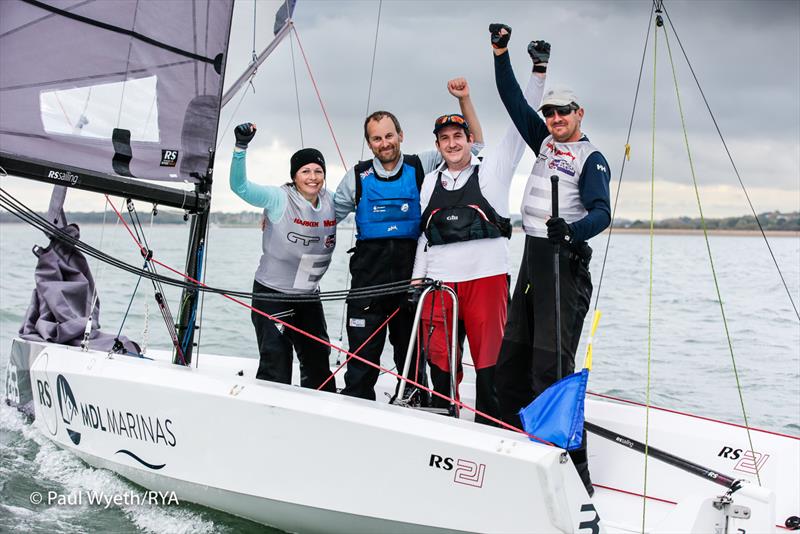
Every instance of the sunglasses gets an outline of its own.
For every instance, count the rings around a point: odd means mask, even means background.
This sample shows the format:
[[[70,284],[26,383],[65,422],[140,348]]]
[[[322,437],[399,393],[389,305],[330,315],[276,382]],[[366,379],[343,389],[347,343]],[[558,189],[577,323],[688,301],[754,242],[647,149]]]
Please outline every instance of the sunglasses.
[[[456,114],[446,114],[448,115],[443,115],[436,119],[435,124],[437,126],[453,123],[466,126],[467,122],[462,115]]]
[[[469,125],[464,117],[460,115],[456,114],[450,115],[443,115],[437,119],[433,128],[433,132],[434,134],[438,133],[441,129],[452,124],[463,127],[465,132],[469,132]]]
[[[553,117],[556,113],[560,116],[567,116],[571,114],[575,109],[572,103],[564,106],[551,106],[542,108],[541,113],[545,118],[549,118]]]

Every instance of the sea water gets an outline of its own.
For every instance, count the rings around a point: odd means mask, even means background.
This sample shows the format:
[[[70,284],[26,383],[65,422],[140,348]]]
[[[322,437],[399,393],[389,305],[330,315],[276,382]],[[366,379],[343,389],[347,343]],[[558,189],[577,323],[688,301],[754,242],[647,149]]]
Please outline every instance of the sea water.
[[[655,235],[651,263],[649,235],[613,233],[601,285],[598,289],[607,235],[591,240],[595,253],[590,267],[602,317],[594,342],[594,363],[589,386],[595,392],[641,401],[645,399],[649,358],[651,403],[742,424],[741,394],[750,425],[792,435],[800,435],[800,324],[761,235],[711,235],[710,246],[722,301],[720,305],[703,235]],[[53,445],[13,409],[0,404],[0,532],[262,532],[269,529],[223,513],[190,504],[175,505],[167,496],[162,499],[110,472],[89,467],[72,454]],[[90,260],[100,295],[102,330],[122,333],[150,348],[169,348],[170,341],[154,301],[151,283],[142,279],[128,315],[124,316],[138,277]],[[12,339],[20,327],[31,295],[36,257],[30,252],[33,244],[47,245],[44,235],[21,223],[0,226],[0,372],[4,378]],[[249,292],[260,253],[261,237],[258,228],[211,228],[207,251],[206,284]],[[254,332],[249,319],[249,311],[219,296],[207,295],[202,302],[203,319],[198,338],[200,363],[204,353],[257,357]],[[84,225],[81,238],[107,253],[139,267],[143,261],[126,230],[110,219],[108,225]],[[145,217],[145,232],[155,257],[179,270],[183,269],[188,226],[150,225]],[[796,305],[800,300],[800,238],[769,236],[771,246]],[[322,283],[323,292],[347,287],[348,250],[352,245],[352,230],[340,227],[334,260]],[[342,303],[325,303],[330,341],[346,348],[347,340],[342,328]],[[524,236],[516,232],[511,239],[511,262],[514,270],[520,262]],[[178,289],[164,286],[173,312],[177,312]],[[591,310],[577,357],[582,363]],[[730,347],[722,317],[723,308],[731,341]],[[391,368],[391,357],[385,351],[383,364]]]

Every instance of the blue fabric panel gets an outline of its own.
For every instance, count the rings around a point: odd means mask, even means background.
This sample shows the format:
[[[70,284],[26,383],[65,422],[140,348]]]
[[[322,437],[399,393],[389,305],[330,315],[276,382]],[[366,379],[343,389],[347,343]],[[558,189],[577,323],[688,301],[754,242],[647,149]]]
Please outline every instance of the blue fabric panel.
[[[567,450],[572,450],[580,447],[583,436],[584,410],[584,402],[589,373],[586,368],[570,375],[551,385],[526,407],[520,410],[519,414],[526,432]]]

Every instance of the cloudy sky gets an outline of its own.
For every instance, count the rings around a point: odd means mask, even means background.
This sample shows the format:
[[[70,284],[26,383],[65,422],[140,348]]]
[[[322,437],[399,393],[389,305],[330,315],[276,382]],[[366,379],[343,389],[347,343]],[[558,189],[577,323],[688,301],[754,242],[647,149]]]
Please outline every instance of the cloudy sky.
[[[344,160],[343,165],[324,120],[296,40],[293,45],[298,87],[293,81],[292,42],[287,38],[259,70],[252,89],[241,100],[238,94],[222,112],[213,206],[214,211],[254,210],[231,193],[226,182],[233,140],[230,130],[238,122],[253,121],[260,127],[248,153],[249,178],[260,183],[278,185],[288,178],[289,156],[303,145],[312,146],[322,149],[328,163],[328,187],[334,189],[347,168],[370,153],[362,141],[362,122],[368,110],[385,109],[395,112],[405,131],[404,151],[411,153],[434,148],[431,130],[434,117],[459,108],[444,88],[449,77],[467,77],[488,144],[500,138],[509,122],[495,90],[487,27],[490,22],[505,22],[513,27],[510,58],[523,85],[531,69],[525,49],[531,39],[544,39],[553,44],[548,83],[573,87],[586,111],[583,130],[604,153],[612,168],[613,195],[619,176],[652,4],[647,1],[597,2],[403,1],[397,0],[371,1],[297,0],[295,24],[332,123]],[[672,31],[680,37],[757,211],[800,210],[800,1],[666,1],[673,27],[667,26],[693,158],[706,216],[742,215],[749,211],[740,186]],[[623,175],[618,216],[628,218],[648,217],[655,59],[656,63],[655,216],[698,215],[663,28],[658,31],[657,55],[654,59],[652,31],[631,135],[632,157]],[[250,60],[253,31],[253,1],[241,0],[236,7],[228,69],[230,83]],[[270,40],[276,1],[258,0],[256,14],[257,48],[263,48]],[[9,188],[36,209],[46,209],[42,186],[4,178]],[[521,192],[533,160],[530,150],[520,163],[511,193],[512,211],[518,211]],[[100,198],[71,192],[67,208],[103,210]],[[374,76],[370,95],[370,69],[377,25],[378,34]]]

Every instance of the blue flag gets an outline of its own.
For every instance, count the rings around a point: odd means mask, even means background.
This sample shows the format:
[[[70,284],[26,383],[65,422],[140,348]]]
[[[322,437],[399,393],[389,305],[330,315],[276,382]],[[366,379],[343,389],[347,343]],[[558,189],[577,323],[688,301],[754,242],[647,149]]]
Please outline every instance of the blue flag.
[[[526,407],[520,410],[519,414],[526,432],[567,450],[573,450],[580,447],[583,435],[584,415],[584,402],[589,372],[585,367],[580,371],[568,376],[553,384],[543,392]]]

